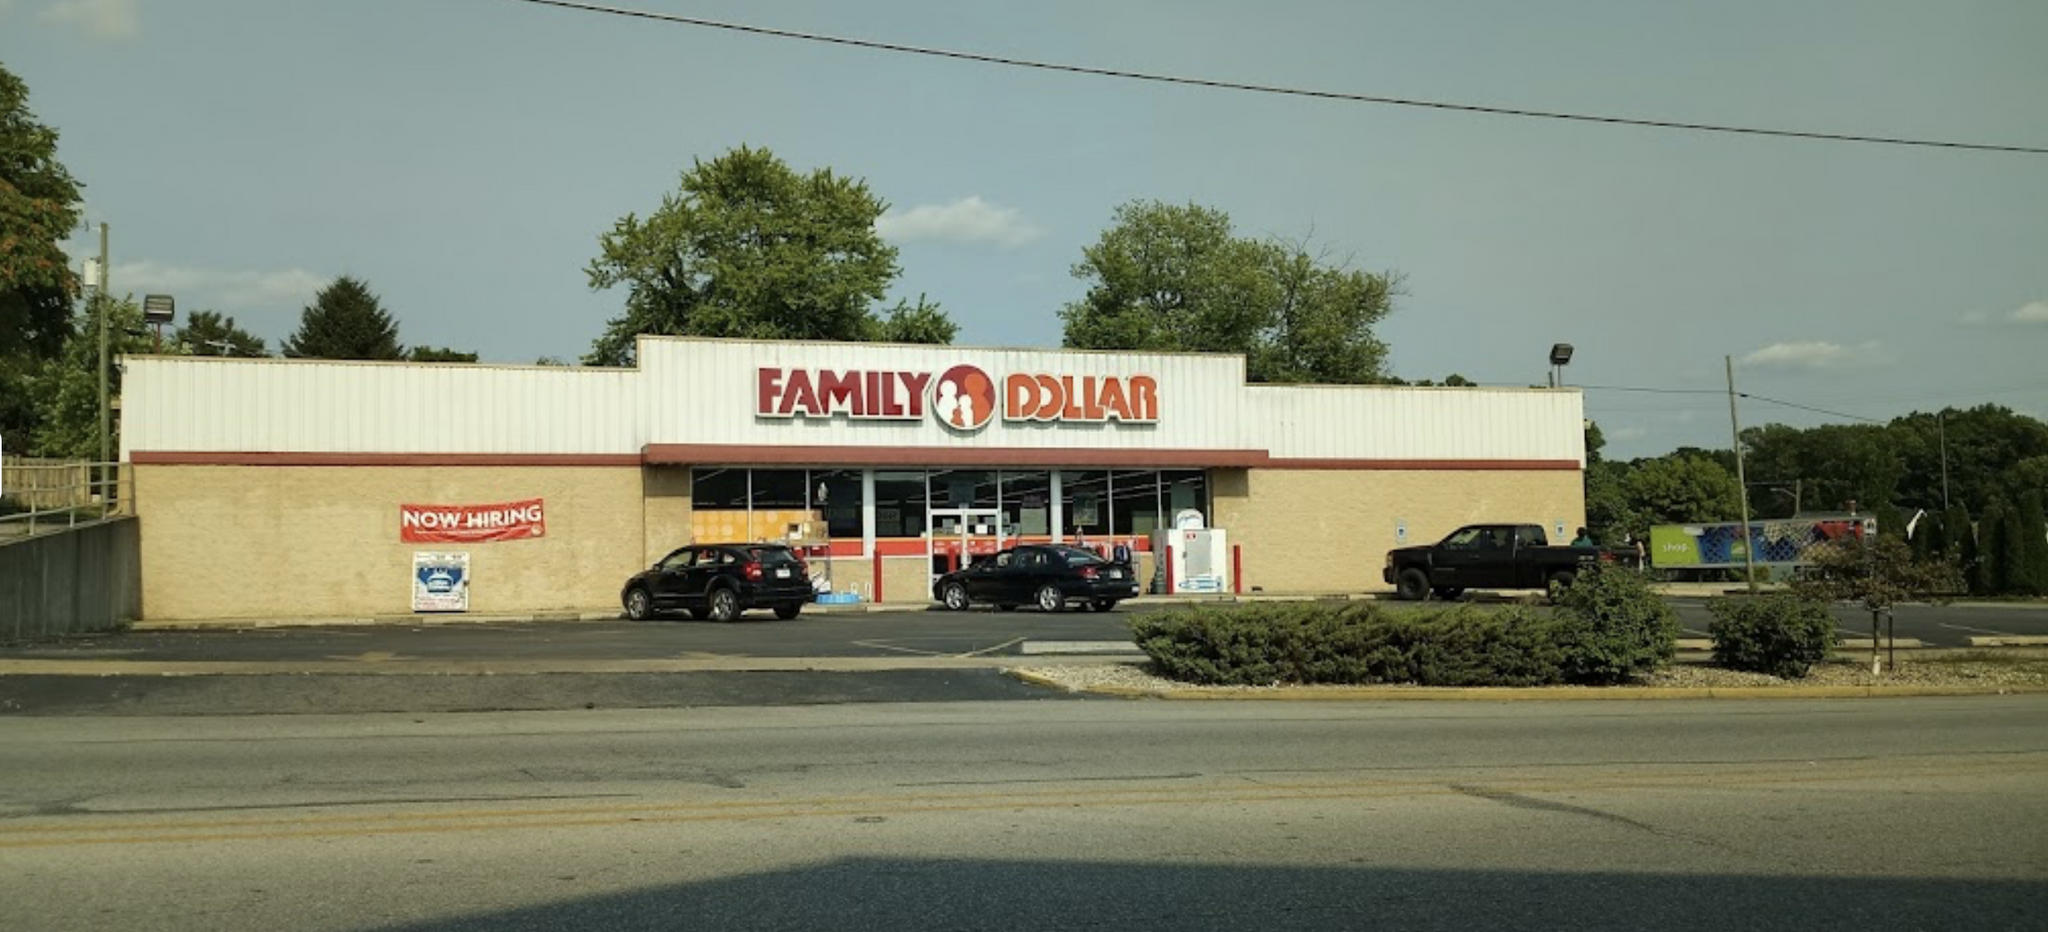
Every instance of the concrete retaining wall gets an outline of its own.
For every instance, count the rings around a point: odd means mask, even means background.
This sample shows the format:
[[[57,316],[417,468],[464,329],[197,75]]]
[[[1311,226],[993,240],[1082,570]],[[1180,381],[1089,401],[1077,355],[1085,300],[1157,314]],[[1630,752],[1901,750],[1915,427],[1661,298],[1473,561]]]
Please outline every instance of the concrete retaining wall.
[[[0,544],[0,641],[31,641],[64,635],[108,631],[139,616],[141,608],[140,539],[138,519],[117,518],[100,523]]]

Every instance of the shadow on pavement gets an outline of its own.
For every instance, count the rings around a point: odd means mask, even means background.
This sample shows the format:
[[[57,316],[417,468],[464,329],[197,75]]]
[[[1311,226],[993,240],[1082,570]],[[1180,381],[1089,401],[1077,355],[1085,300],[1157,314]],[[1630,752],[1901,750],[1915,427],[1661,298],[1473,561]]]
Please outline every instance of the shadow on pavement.
[[[1800,876],[1705,875],[1146,864],[1093,862],[957,861],[854,858],[826,861],[814,866],[574,899],[538,906],[375,928],[397,932],[551,929],[1060,930],[1418,930],[1750,930],[2038,929],[2048,905],[2048,883],[2036,881]]]

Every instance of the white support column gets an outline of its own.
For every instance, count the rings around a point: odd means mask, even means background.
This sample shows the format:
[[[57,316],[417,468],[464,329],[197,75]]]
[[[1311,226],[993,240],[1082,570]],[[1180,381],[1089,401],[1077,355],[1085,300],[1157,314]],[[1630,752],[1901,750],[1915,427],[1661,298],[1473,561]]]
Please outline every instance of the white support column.
[[[1050,471],[1049,493],[1050,497],[1050,520],[1052,527],[1052,540],[1056,543],[1065,543],[1064,499],[1062,470],[1055,468]]]

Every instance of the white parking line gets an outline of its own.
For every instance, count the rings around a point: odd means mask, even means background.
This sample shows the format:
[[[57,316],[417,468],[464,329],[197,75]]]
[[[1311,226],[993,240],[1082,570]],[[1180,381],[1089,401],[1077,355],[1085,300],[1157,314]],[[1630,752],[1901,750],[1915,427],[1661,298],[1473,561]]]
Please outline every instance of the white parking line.
[[[938,657],[946,655],[942,652],[901,647],[883,643],[867,641],[853,641],[852,645],[877,649],[888,650],[924,656]]]
[[[2012,632],[1943,623],[1938,623],[1941,627],[1948,628],[1952,630],[1963,631],[1996,636],[2019,636]]]
[[[1003,643],[987,648],[967,652],[955,655],[957,659],[963,659],[999,651],[1022,642],[1025,638],[1019,637]]]

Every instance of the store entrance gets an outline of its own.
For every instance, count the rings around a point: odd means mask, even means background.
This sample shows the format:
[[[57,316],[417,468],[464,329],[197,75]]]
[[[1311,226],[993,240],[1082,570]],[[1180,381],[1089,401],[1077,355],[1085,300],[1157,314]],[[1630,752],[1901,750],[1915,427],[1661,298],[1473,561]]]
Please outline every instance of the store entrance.
[[[930,537],[931,575],[935,578],[996,552],[1006,545],[1007,540],[1000,510],[964,508],[960,509],[935,509],[931,510]]]

